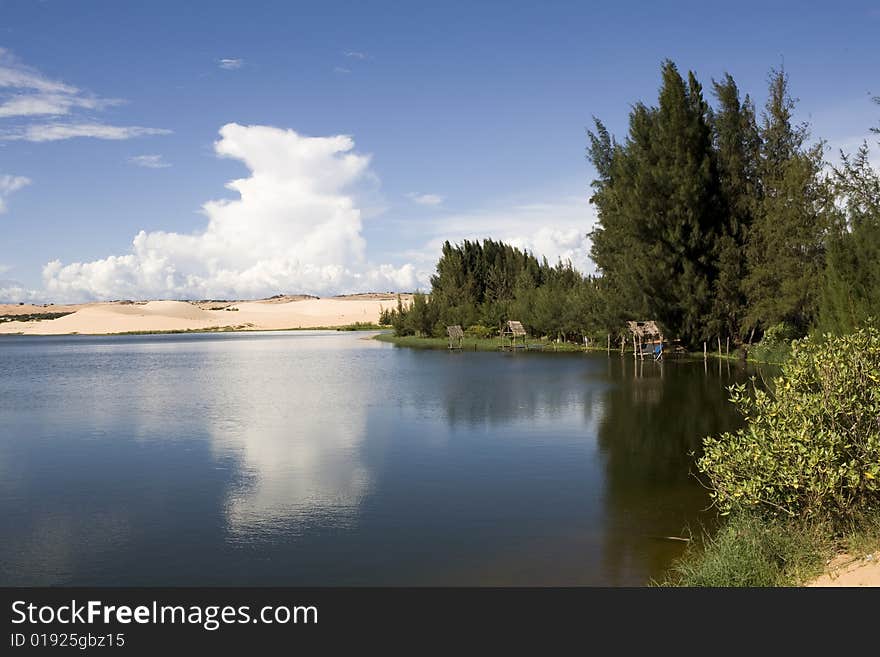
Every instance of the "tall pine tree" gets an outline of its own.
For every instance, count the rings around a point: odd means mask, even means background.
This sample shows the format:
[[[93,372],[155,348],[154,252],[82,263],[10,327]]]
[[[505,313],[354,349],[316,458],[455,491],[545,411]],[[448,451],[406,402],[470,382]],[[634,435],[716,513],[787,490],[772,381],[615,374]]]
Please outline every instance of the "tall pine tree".
[[[842,164],[834,169],[833,182],[841,210],[841,215],[829,238],[824,281],[820,302],[819,326],[822,330],[842,334],[851,332],[871,318],[880,321],[880,175],[870,164],[868,147],[865,142],[853,157],[841,153]]]
[[[708,109],[700,85],[691,72],[686,83],[671,60],[662,66],[662,81],[657,108],[638,103],[631,112],[628,138],[622,146],[613,145],[602,125],[597,122],[597,133],[590,133],[590,156],[600,176],[591,199],[598,209],[599,223],[593,236],[592,258],[625,303],[630,318],[655,318],[672,334],[692,344],[710,335],[718,241],[724,230]]]
[[[769,93],[760,133],[761,141],[760,168],[762,196],[750,234],[747,254],[749,273],[744,284],[748,303],[747,326],[764,330],[785,321],[801,336],[806,333],[816,316],[824,266],[824,241],[833,211],[833,199],[829,186],[822,176],[822,143],[807,147],[808,131],[806,126],[792,124],[792,112],[796,104],[789,94],[787,76],[781,71],[771,72]]]
[[[750,230],[761,196],[759,169],[760,142],[753,103],[747,95],[742,102],[736,83],[727,73],[722,81],[712,83],[718,106],[712,117],[714,143],[718,166],[720,192],[725,215],[718,245],[718,274],[715,280],[712,332],[736,337],[741,335],[741,325],[746,309],[744,282],[746,275],[746,264],[744,254]]]

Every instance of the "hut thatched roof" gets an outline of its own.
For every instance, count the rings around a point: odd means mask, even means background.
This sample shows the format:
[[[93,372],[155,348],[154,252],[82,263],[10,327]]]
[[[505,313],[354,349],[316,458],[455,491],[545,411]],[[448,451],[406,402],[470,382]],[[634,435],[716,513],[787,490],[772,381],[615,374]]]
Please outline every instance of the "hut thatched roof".
[[[526,336],[526,331],[520,321],[512,320],[508,320],[502,333],[505,335],[511,335],[514,337],[522,337]]]
[[[464,335],[461,325],[446,326],[447,333],[449,338],[456,339],[463,339]]]
[[[646,321],[627,321],[629,331],[638,337],[645,338],[653,338],[657,337],[662,338],[662,333],[655,321],[651,320]]]

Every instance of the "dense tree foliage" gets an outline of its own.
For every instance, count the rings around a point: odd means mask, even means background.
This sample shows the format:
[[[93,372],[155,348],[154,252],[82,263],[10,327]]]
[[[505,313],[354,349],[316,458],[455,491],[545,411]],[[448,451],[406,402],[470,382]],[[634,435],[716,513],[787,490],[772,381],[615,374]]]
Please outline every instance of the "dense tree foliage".
[[[829,172],[823,157],[823,142],[810,143],[808,125],[794,123],[795,104],[785,72],[771,70],[767,100],[759,119],[752,99],[743,95],[730,74],[711,84],[715,105],[711,108],[693,71],[683,77],[671,61],[663,63],[657,105],[638,102],[632,108],[625,140],[619,142],[597,118],[588,136],[587,154],[597,173],[591,198],[599,219],[592,233],[591,255],[600,275],[583,277],[568,262],[551,265],[527,252],[497,241],[445,243],[428,294],[417,294],[410,308],[401,304],[386,317],[398,334],[445,335],[445,326],[459,323],[474,335],[492,334],[508,319],[519,319],[532,334],[567,339],[621,333],[627,319],[656,319],[668,335],[692,346],[719,336],[750,343],[765,336],[805,336],[813,326],[840,333],[853,330],[871,317],[880,317],[880,179],[870,163],[867,145]]]
[[[618,146],[599,121],[590,137],[589,155],[599,175],[592,200],[599,213],[600,224],[593,234],[593,260],[626,300],[622,315],[656,318],[673,334],[692,344],[720,334],[742,339],[752,329],[762,330],[785,321],[803,335],[816,317],[824,260],[824,243],[833,208],[832,190],[822,173],[822,144],[807,145],[807,126],[792,124],[793,100],[790,96],[785,73],[771,72],[769,95],[760,127],[751,98],[743,99],[731,75],[713,84],[717,107],[711,111],[692,72],[686,84],[672,62],[665,63],[657,108],[638,103],[631,112],[628,139]]]
[[[592,199],[598,210],[600,223],[593,235],[592,257],[605,276],[622,292],[630,315],[655,318],[688,342],[707,336],[713,303],[713,289],[717,274],[718,243],[724,232],[724,217],[708,107],[695,76],[690,74],[686,83],[670,61],[663,65],[663,79],[657,108],[638,103],[631,114],[629,135],[625,143],[609,150],[603,137],[591,137],[591,156],[601,177]],[[599,134],[606,132],[597,120]]]
[[[445,326],[457,324],[467,328],[471,334],[480,337],[497,333],[504,321],[516,317],[533,334],[564,338],[578,338],[604,325],[600,291],[601,281],[580,275],[569,263],[548,264],[546,260],[540,261],[531,254],[509,245],[491,240],[472,242],[466,240],[458,245],[444,244],[434,277],[430,296],[418,292],[408,308],[401,303],[386,316],[398,335],[445,335]]]
[[[792,326],[803,336],[816,318],[824,259],[824,242],[833,212],[832,188],[822,173],[822,143],[806,147],[808,133],[806,125],[792,125],[793,101],[788,93],[786,76],[779,71],[771,76],[770,92],[760,133],[761,141],[759,166],[762,191],[756,218],[748,245],[745,287],[748,308],[746,321],[749,326],[764,328],[783,322]]]

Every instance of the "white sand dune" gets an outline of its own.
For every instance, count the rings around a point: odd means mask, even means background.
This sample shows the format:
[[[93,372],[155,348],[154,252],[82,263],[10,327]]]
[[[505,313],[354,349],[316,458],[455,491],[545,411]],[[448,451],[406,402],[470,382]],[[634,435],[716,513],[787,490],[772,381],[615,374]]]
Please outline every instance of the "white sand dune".
[[[84,334],[103,334],[129,332],[170,331],[191,329],[230,328],[238,330],[268,330],[341,326],[359,322],[377,322],[381,308],[390,308],[396,304],[396,295],[367,294],[333,298],[309,298],[279,302],[274,300],[204,303],[197,304],[184,301],[155,301],[132,303],[110,302],[78,305],[73,313],[53,320],[29,321],[9,321],[0,323],[0,333],[18,333],[31,335]],[[33,313],[63,312],[65,307],[36,307],[17,309],[19,313],[28,310]],[[407,303],[411,295],[401,295]]]

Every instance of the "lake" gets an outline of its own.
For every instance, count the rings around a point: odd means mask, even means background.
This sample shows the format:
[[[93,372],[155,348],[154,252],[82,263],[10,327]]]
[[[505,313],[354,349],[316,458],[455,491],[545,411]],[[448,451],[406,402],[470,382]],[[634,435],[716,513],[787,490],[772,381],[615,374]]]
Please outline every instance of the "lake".
[[[695,360],[635,363],[630,355],[424,351],[399,348],[357,332],[288,332],[133,336],[2,337],[0,351],[0,585],[643,585],[661,576],[685,544],[668,538],[713,522],[708,495],[695,478],[693,455],[703,437],[741,425],[725,388],[749,374],[735,363]]]

